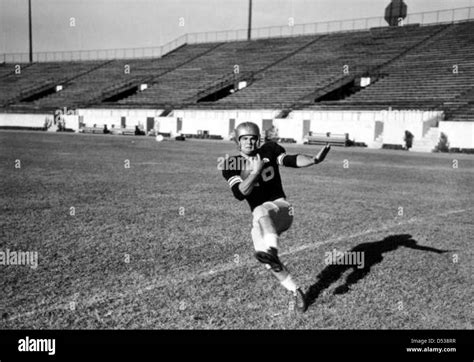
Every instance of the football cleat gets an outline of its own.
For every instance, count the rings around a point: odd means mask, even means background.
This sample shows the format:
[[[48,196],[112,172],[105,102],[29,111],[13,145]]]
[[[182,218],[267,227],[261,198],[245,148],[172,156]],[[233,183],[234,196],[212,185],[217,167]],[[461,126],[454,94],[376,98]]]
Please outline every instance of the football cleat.
[[[295,307],[297,311],[303,313],[307,310],[308,306],[307,302],[306,297],[301,288],[299,288],[295,291],[294,295],[295,301]]]
[[[280,272],[285,268],[279,259],[278,255],[277,250],[276,248],[271,247],[269,251],[267,252],[259,251],[254,254],[258,261],[265,264],[269,264],[272,270],[276,272]]]

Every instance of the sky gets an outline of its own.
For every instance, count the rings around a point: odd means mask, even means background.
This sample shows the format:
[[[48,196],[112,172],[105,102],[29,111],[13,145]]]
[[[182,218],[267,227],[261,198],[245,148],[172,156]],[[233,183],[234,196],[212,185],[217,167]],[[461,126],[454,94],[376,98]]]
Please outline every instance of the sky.
[[[32,0],[33,47],[35,52],[125,48],[156,47],[171,41],[186,33],[243,29],[247,28],[249,0]],[[289,17],[293,18],[294,24],[312,23],[336,20],[383,16],[385,8],[391,0],[253,0],[253,27],[283,26],[288,24]],[[0,0],[0,53],[28,53],[28,0]],[[414,13],[474,6],[474,0],[404,0],[408,7],[408,13]],[[474,19],[474,10],[470,16]]]

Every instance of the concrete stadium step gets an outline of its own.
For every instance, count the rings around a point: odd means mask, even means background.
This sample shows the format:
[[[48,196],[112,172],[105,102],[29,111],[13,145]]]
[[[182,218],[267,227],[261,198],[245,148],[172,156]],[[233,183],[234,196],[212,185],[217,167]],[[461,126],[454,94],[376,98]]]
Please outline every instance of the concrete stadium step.
[[[383,144],[383,133],[381,133],[381,134],[377,136],[375,140],[367,145],[369,149],[370,148],[378,149],[382,148]]]
[[[418,140],[415,139],[411,148],[410,151],[419,152],[432,152],[435,148],[439,141],[440,131],[438,127],[431,127],[422,139]]]

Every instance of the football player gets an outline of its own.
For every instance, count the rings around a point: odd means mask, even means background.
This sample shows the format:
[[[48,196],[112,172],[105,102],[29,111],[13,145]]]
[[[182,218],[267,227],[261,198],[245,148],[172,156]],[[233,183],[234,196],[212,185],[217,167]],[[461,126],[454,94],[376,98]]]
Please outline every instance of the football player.
[[[293,208],[287,200],[283,190],[278,166],[295,167],[293,168],[307,167],[322,162],[325,158],[330,149],[329,143],[315,156],[299,154],[287,155],[283,147],[274,142],[268,142],[260,147],[260,131],[258,126],[251,122],[245,122],[238,125],[235,131],[235,140],[240,153],[239,155],[227,158],[222,172],[231,189],[234,196],[239,200],[247,200],[253,215],[251,234],[255,250],[255,256],[257,260],[265,265],[276,277],[284,288],[292,292],[295,298],[295,305],[298,311],[304,312],[307,307],[305,295],[292,278],[288,270],[278,257],[278,237],[291,226],[293,219]]]

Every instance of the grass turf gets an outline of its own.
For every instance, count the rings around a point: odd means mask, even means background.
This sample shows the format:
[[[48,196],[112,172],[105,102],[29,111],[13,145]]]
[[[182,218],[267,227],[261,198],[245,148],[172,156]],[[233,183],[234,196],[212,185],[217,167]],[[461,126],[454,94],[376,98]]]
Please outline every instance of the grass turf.
[[[474,172],[474,159],[468,155],[410,153],[401,151],[333,148],[324,164],[306,169],[281,169],[284,189],[295,210],[294,224],[280,239],[282,259],[309,296],[312,305],[304,315],[298,315],[292,309],[291,297],[254,258],[250,232],[251,216],[248,206],[235,200],[217,168],[217,158],[236,151],[229,142],[195,141],[158,143],[152,138],[0,131],[0,153],[2,209],[0,251],[38,251],[39,267],[1,265],[0,328],[200,328],[365,329],[472,328],[470,306],[472,298],[472,254],[469,237],[474,233],[472,183]],[[325,265],[325,252],[361,250],[365,256],[365,268]],[[284,145],[289,153],[301,152],[315,154],[320,147]],[[15,160],[21,160],[21,168],[15,168]],[[452,168],[455,158],[459,168]]]

